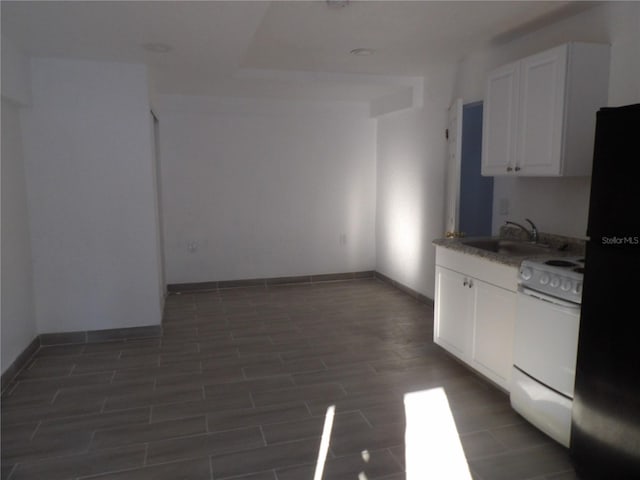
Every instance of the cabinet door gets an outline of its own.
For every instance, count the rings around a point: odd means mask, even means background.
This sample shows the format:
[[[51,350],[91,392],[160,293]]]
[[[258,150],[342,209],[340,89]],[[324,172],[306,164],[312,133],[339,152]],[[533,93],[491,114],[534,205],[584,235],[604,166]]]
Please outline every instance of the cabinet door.
[[[435,312],[434,341],[438,344],[463,360],[468,361],[471,349],[472,332],[471,309],[472,296],[469,286],[469,278],[459,273],[437,266],[436,267]]]
[[[519,126],[518,131],[516,168],[522,175],[561,175],[562,143],[564,130],[565,88],[567,61],[567,46],[564,45],[527,58],[521,61]]]
[[[519,83],[519,72],[518,63],[511,63],[491,72],[487,81],[483,117],[482,175],[505,175],[513,172],[516,153],[516,140],[518,109]]]
[[[472,353],[472,365],[489,378],[507,390],[509,389],[509,381],[513,363],[512,358],[516,304],[516,293],[479,281],[475,281],[473,289],[473,317],[474,321]]]

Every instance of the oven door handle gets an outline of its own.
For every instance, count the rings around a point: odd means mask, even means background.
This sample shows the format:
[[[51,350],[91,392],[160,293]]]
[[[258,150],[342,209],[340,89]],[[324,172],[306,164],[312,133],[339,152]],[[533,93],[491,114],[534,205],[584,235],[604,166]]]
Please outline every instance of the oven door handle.
[[[522,294],[563,307],[574,310],[580,310],[580,305],[575,303],[560,299],[537,291],[533,290],[521,285],[518,285],[518,293]]]

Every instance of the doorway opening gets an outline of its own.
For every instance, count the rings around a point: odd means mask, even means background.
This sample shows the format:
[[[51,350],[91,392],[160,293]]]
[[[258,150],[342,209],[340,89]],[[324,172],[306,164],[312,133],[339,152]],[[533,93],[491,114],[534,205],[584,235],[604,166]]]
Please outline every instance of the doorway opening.
[[[465,236],[491,236],[492,230],[493,182],[493,177],[482,177],[481,171],[482,132],[483,102],[478,102],[463,105],[462,122],[460,184],[459,217],[459,231],[464,232]]]

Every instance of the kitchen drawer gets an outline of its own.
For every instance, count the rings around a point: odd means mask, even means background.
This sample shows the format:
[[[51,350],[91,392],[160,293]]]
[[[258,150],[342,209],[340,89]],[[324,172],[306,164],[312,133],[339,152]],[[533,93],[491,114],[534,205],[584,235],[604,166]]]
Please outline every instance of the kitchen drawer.
[[[503,264],[472,255],[441,247],[436,247],[436,265],[444,267],[464,274],[513,292],[517,292],[518,270],[516,267]]]

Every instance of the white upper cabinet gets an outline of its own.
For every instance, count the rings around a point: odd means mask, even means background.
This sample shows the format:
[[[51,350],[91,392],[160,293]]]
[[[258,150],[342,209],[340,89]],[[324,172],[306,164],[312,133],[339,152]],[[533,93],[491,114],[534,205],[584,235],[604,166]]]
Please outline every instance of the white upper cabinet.
[[[587,176],[591,174],[596,111],[607,104],[609,59],[609,45],[570,43],[546,51],[496,69],[490,73],[487,81],[483,124],[482,175],[561,176]]]
[[[517,148],[515,169],[525,175],[561,175],[562,144],[566,80],[567,47],[560,47],[526,58],[520,62],[521,78],[519,113],[519,126],[517,130]]]
[[[516,153],[516,130],[517,124],[519,85],[519,67],[517,63],[512,63],[493,71],[488,77],[483,113],[482,171],[482,175],[492,175],[503,174],[513,171],[513,163]]]

